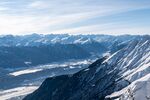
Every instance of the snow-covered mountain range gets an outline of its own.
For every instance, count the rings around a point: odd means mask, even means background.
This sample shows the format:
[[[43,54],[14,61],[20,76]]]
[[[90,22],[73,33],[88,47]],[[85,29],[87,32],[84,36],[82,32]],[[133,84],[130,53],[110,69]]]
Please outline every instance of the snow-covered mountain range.
[[[18,36],[16,35],[17,36],[11,35],[1,35],[0,38],[0,46],[7,46],[5,47],[14,46],[38,46],[42,45],[57,44],[55,43],[62,44],[86,44],[94,42],[103,42],[103,43],[122,41],[134,39],[139,36],[133,36],[129,35],[119,36],[103,35],[77,35],[61,34],[48,34],[50,35],[36,34],[34,32],[34,34]]]
[[[149,93],[150,87],[150,36],[146,35],[147,36],[139,36],[127,42],[125,41],[127,45],[117,50],[109,56],[107,56],[103,57],[92,64],[87,68],[84,69],[80,71],[75,74],[58,76],[49,78],[46,79],[40,87],[36,91],[24,98],[24,100],[78,100],[105,100],[103,99],[110,100],[149,100],[150,98],[150,91]],[[119,42],[120,44],[125,43],[123,42]]]
[[[119,36],[99,35],[76,35],[60,34],[54,35],[52,34],[48,35],[30,34],[32,35],[16,36],[10,35],[0,36],[0,59],[1,57],[0,63],[0,67],[5,67],[9,68],[18,67],[23,67],[34,66],[42,64],[47,64],[53,62],[63,61],[71,59],[84,59],[88,58],[92,56],[98,57],[102,55],[104,53],[109,52],[111,53],[116,51],[127,45],[129,41],[133,40],[138,38],[140,36],[129,36],[131,35]]]

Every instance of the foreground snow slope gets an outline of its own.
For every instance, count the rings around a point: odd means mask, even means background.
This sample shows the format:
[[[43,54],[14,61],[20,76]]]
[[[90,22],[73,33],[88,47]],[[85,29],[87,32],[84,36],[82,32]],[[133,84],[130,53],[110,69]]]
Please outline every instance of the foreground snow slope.
[[[139,41],[136,41],[132,42],[129,46],[121,50],[111,57],[108,61],[110,64],[115,63],[116,63],[116,58],[122,58],[118,60],[117,61],[116,69],[117,68],[120,70],[119,75],[122,76],[118,79],[117,80],[117,84],[128,83],[129,85],[121,90],[112,94],[106,97],[109,98],[115,98],[120,97],[121,100],[149,100],[150,98],[150,91],[149,93],[150,87],[150,38],[149,36],[141,38]]]
[[[123,100],[149,100],[150,98],[150,74],[148,74],[142,77],[143,78],[138,79],[130,84],[130,85],[117,92],[112,93],[112,94],[107,96],[106,98],[112,98],[119,97],[115,99],[118,100],[116,99]]]

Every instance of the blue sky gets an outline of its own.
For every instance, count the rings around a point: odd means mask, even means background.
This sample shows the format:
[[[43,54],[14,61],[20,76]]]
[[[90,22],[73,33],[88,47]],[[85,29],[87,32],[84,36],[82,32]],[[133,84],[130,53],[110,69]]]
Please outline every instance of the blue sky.
[[[91,34],[111,34],[115,35],[128,34],[150,34],[150,0],[0,0],[0,34],[13,34],[18,35],[36,33],[44,34],[55,33],[61,33],[80,34],[78,33],[86,34],[90,33]]]

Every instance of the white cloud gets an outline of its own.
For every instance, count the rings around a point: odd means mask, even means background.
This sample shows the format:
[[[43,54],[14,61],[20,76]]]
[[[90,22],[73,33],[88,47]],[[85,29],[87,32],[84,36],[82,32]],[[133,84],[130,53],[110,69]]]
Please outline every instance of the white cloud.
[[[26,7],[31,8],[32,8],[35,9],[33,8],[38,9],[43,9],[48,8],[48,4],[46,2],[40,1],[35,1],[31,3],[28,3],[30,4]]]
[[[0,11],[10,10],[8,9],[10,8],[4,7],[0,7]]]
[[[2,15],[0,17],[0,23],[1,21],[0,26],[1,30],[0,31],[1,34],[17,34],[32,33],[36,32],[40,33],[51,32],[51,30],[55,30],[52,27],[62,26],[68,24],[74,23],[76,22],[80,22],[80,21],[91,17],[92,16],[88,13],[84,14],[83,12],[83,14],[79,14],[65,15],[52,17],[46,16],[18,16],[12,15],[14,16]]]

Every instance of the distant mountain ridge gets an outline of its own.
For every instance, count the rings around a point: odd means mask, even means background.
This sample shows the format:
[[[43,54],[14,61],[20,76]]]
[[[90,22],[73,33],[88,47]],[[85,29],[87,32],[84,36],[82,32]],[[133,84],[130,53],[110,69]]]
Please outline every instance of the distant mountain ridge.
[[[56,34],[43,35],[37,34],[30,34],[32,35],[16,36],[10,35],[0,36],[0,56],[1,60],[0,63],[0,67],[6,68],[23,67],[34,66],[42,64],[45,64],[53,62],[62,61],[72,59],[83,59],[88,58],[92,56],[98,57],[102,55],[104,53],[108,52],[112,53],[122,48],[128,44],[131,41],[139,38],[141,36],[132,36],[128,35],[120,36],[100,35],[80,35]],[[28,64],[25,62],[29,62]]]
[[[106,42],[111,42],[127,40],[131,40],[136,38],[140,36],[136,35],[135,36],[129,35],[118,36],[104,35],[77,35],[61,34],[51,34],[47,35],[37,34],[34,33],[34,34],[18,36],[10,35],[4,35],[0,36],[0,46],[38,46],[42,45],[57,44],[55,43],[62,44],[88,44],[94,42],[99,42],[97,43]]]

